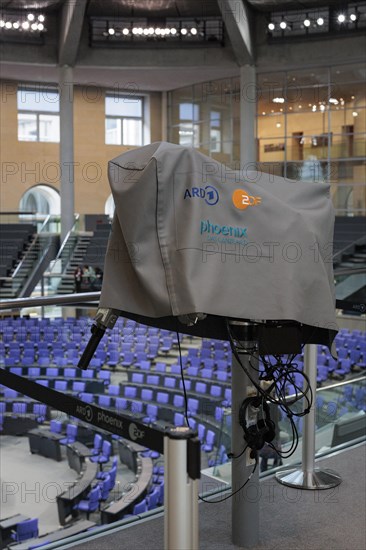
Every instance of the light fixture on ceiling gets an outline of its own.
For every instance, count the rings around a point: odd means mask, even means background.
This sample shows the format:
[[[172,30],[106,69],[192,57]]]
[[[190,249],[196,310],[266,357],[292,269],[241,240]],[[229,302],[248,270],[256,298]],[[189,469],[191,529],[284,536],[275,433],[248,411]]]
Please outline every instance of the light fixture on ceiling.
[[[108,29],[108,33],[111,37],[112,36],[115,34],[115,29],[111,27]]]
[[[317,20],[317,25],[319,26],[323,26],[324,24],[324,19],[322,17],[318,17]]]
[[[280,27],[283,31],[284,30],[287,28],[287,24],[286,21],[282,20],[280,23]]]
[[[337,20],[340,24],[344,23],[346,19],[346,16],[342,13],[338,15]]]
[[[357,20],[357,15],[355,13],[351,13],[350,15],[350,19],[353,23],[354,22]]]
[[[275,30],[275,24],[271,22],[268,24],[268,29],[271,31]]]
[[[304,21],[304,23],[303,23],[305,27],[308,27],[306,28],[310,27],[311,23],[310,19],[306,18]]]

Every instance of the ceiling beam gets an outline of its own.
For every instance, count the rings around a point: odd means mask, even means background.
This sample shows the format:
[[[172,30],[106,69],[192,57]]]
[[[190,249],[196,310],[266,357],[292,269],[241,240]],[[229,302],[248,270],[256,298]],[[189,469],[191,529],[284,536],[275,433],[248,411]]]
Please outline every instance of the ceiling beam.
[[[58,61],[60,66],[66,65],[73,66],[76,61],[80,39],[84,21],[85,12],[87,4],[87,0],[66,0],[63,6],[61,19],[59,41],[59,48]]]
[[[240,66],[254,63],[254,51],[253,42],[251,34],[251,28],[253,28],[254,21],[245,0],[218,0],[218,3],[226,30],[228,36],[237,61]]]

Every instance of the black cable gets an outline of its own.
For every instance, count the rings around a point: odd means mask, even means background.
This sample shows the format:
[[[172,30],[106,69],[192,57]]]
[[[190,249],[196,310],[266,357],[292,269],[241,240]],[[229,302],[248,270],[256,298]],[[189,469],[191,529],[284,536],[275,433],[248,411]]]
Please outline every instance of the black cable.
[[[184,377],[183,368],[182,352],[181,351],[180,339],[178,330],[176,330],[178,345],[179,352],[180,362],[181,377],[183,390],[185,406],[185,410],[184,414],[188,429],[190,427],[189,419],[188,414],[188,403],[186,390]]]
[[[258,465],[259,460],[258,459],[258,453],[256,453],[255,460],[255,464],[253,469],[251,473],[248,478],[240,488],[233,492],[229,495],[222,499],[213,501],[208,500],[200,496],[199,495],[199,499],[206,503],[213,504],[220,503],[225,501],[232,497],[243,489],[248,483],[254,474]]]

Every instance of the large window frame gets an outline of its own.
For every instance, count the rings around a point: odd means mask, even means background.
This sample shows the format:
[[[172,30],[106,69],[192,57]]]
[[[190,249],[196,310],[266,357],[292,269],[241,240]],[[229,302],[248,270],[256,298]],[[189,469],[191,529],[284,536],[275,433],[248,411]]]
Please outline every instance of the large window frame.
[[[105,144],[108,145],[135,146],[143,146],[145,139],[144,133],[145,119],[145,96],[133,96],[125,94],[117,94],[114,92],[106,92],[105,97]],[[132,104],[140,103],[140,115],[112,114],[108,114],[108,109],[107,105],[108,99],[112,99],[118,103],[119,99],[120,101]],[[125,138],[128,131],[127,125],[133,121],[140,122],[139,134],[139,139],[131,140],[135,142],[130,142],[129,138]],[[112,128],[107,128],[109,120],[116,122],[116,135],[120,138],[114,141],[109,138],[107,132],[114,129]]]
[[[53,143],[60,143],[60,96],[57,88],[49,87],[42,87],[35,85],[32,86],[20,85],[17,91],[17,119],[18,141]],[[54,125],[53,131],[48,132],[41,127],[47,125]],[[28,120],[28,126],[33,126],[33,130],[22,131],[22,127],[27,125]],[[46,136],[50,133],[50,137]],[[38,104],[40,108],[37,108]]]

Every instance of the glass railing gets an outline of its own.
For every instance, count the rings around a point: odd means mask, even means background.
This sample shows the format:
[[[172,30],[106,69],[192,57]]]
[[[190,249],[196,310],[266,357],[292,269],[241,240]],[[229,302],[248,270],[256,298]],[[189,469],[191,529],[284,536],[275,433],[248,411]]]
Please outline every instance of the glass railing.
[[[123,399],[119,403],[109,392],[109,385],[122,388],[128,385],[136,385],[142,390],[144,384],[132,380],[133,371],[148,375],[141,368],[113,366],[111,362],[113,349],[129,342],[139,343],[139,336],[150,335],[148,328],[120,318],[114,329],[106,334],[93,358],[88,375],[76,368],[79,358],[89,340],[92,321],[96,308],[83,305],[85,295],[70,295],[57,298],[51,297],[45,302],[26,300],[16,302],[22,309],[8,309],[5,314],[13,316],[0,318],[0,345],[2,352],[1,367],[16,369],[13,373],[21,374],[57,390],[65,395],[73,395],[88,399],[92,396],[93,404],[125,414]],[[366,410],[366,377],[353,373],[353,379],[317,389],[315,400],[316,408],[316,425],[315,448],[318,456],[359,440],[364,433]],[[90,519],[95,529],[107,529],[118,524],[101,525],[114,504],[128,501],[128,492],[133,497],[140,483],[145,482],[144,468],[154,469],[149,488],[157,488],[162,479],[162,458],[149,460],[136,451],[134,459],[121,443],[106,432],[100,432],[103,438],[111,442],[119,465],[115,486],[101,506],[105,516],[98,511],[91,513]],[[215,487],[216,482],[231,484],[231,464],[226,455],[231,449],[231,410],[228,404],[219,416],[206,414],[196,418],[197,424],[202,423],[206,429],[214,431],[216,438],[212,452],[202,452],[202,473],[211,478]],[[16,398],[17,403],[27,403],[23,421],[28,427],[19,439],[16,451],[25,455],[30,464],[28,430],[31,425],[48,433],[52,421],[60,422],[64,431],[69,423],[77,426],[79,447],[85,453],[94,446],[95,432],[91,425],[66,415],[55,408],[47,408],[43,420],[34,413],[35,402],[19,394]],[[75,451],[50,445],[48,459],[62,459],[69,467],[46,503],[67,516],[58,517],[53,525],[47,526],[48,531],[58,530],[60,520],[70,526],[70,519],[67,506],[57,504],[58,500],[72,484],[76,484],[89,476],[90,488],[97,483],[98,467],[87,468],[88,461]],[[153,372],[157,375],[156,363],[163,362],[167,365],[165,373],[160,374],[159,390],[163,391],[165,376],[175,379],[175,392],[179,394],[179,374],[172,374],[172,364],[179,363],[179,352],[175,340],[177,334],[156,331],[159,343],[155,352]],[[280,467],[301,464],[304,418],[296,418],[295,422],[300,441],[295,452]],[[281,445],[284,452],[291,446],[292,430],[287,417],[282,415],[279,424]],[[181,335],[181,346],[183,358],[187,357],[191,348],[201,348],[202,340]],[[160,426],[171,423],[173,417],[172,406],[162,407],[158,409],[164,412],[165,417],[158,420]],[[15,421],[10,418],[14,399],[9,396],[1,400],[6,403],[8,430]],[[47,472],[36,472],[34,480],[44,487],[51,483]],[[172,344],[169,352],[158,351],[163,337],[172,337]],[[42,517],[45,501],[41,499],[34,509],[34,516]],[[147,411],[145,402],[141,410],[131,411],[137,420],[141,420]],[[276,471],[270,458],[264,476]],[[32,347],[34,354],[27,364],[25,351]],[[6,449],[2,451],[2,464],[11,458]],[[23,514],[22,502],[18,501],[15,512]],[[229,380],[221,384],[223,393],[231,385]],[[196,378],[186,375],[186,381],[191,380],[192,388]],[[19,472],[19,482],[28,483]],[[132,508],[127,506],[124,512],[131,513]],[[76,509],[75,517],[83,517]],[[140,403],[143,398],[137,397],[135,403]],[[20,317],[14,319],[15,310]],[[13,430],[19,430],[19,425],[15,425]],[[35,446],[34,453],[41,453]],[[1,515],[8,515],[5,508]],[[302,403],[297,406],[300,413]],[[154,387],[149,383],[148,390]]]

